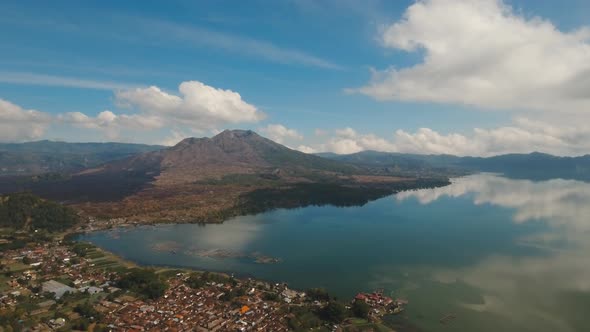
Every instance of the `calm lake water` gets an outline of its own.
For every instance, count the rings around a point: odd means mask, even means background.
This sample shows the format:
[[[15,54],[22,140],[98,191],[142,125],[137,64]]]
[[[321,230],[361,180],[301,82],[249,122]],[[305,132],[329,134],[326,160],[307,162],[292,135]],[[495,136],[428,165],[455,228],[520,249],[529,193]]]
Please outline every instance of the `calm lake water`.
[[[407,312],[410,321],[427,331],[590,331],[590,212],[590,184],[571,180],[553,180],[540,182],[508,179],[489,173],[454,179],[448,187],[405,192],[374,201],[359,208],[311,207],[290,210],[278,210],[253,216],[238,217],[218,225],[169,225],[140,227],[88,234],[81,238],[136,262],[151,265],[169,265],[230,272],[268,280],[288,282],[293,288],[323,287],[343,299],[352,298],[356,292],[383,288],[393,296],[407,298],[410,302]],[[204,250],[220,249],[231,254],[229,258],[203,257]],[[276,264],[259,264],[254,258],[268,255],[282,260]],[[445,314],[454,314],[457,318],[446,326],[438,322]]]

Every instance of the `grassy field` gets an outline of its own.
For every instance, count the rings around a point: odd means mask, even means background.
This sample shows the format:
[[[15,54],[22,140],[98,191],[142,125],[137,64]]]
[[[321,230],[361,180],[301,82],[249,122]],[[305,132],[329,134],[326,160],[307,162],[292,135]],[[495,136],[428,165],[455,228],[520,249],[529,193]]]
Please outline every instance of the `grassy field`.
[[[90,260],[90,263],[93,264],[92,268],[97,269],[106,269],[110,271],[119,272],[123,272],[130,268],[136,267],[137,265],[131,262],[125,260],[118,256],[94,246],[89,244],[87,244],[84,257]]]
[[[30,265],[21,263],[22,262],[17,262],[7,265],[8,271],[13,272],[21,272],[27,270],[31,268]]]

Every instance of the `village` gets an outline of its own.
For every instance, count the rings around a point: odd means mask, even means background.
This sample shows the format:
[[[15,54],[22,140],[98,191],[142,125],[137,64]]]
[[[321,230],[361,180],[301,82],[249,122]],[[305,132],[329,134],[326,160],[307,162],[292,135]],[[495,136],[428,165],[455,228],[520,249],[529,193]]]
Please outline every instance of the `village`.
[[[232,285],[220,283],[211,283],[200,289],[194,289],[186,285],[181,278],[173,278],[169,289],[163,297],[155,301],[148,302],[129,298],[125,298],[114,303],[112,302],[100,303],[101,309],[106,313],[105,320],[111,322],[108,327],[114,330],[130,331],[157,330],[166,329],[180,331],[194,330],[199,331],[287,331],[286,322],[281,310],[281,303],[266,301],[262,298],[263,292],[254,288],[240,298],[240,303],[237,307],[220,299],[231,290]]]
[[[60,331],[76,330],[103,331],[288,331],[294,329],[294,321],[303,319],[308,312],[315,312],[328,305],[330,298],[320,298],[289,288],[286,284],[265,282],[251,279],[239,279],[222,274],[162,268],[150,273],[156,275],[158,280],[165,280],[166,287],[158,294],[149,293],[160,284],[151,284],[146,288],[136,288],[124,289],[120,281],[127,271],[133,271],[134,266],[89,244],[72,242],[67,244],[60,242],[43,243],[2,252],[0,286],[0,325],[5,327],[1,330]],[[370,309],[366,318],[371,321],[378,321],[382,316],[401,312],[406,301],[392,299],[378,292],[372,293],[359,293],[351,303],[362,300]],[[347,321],[337,322],[323,322],[320,326],[324,330],[343,331]]]

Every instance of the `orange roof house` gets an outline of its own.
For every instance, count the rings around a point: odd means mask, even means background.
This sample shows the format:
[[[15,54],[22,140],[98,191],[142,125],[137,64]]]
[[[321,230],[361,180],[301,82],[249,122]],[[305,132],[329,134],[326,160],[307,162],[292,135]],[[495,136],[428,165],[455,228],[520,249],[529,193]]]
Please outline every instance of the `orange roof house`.
[[[250,310],[251,309],[247,306],[245,305],[241,308],[240,313],[240,314],[244,314]]]

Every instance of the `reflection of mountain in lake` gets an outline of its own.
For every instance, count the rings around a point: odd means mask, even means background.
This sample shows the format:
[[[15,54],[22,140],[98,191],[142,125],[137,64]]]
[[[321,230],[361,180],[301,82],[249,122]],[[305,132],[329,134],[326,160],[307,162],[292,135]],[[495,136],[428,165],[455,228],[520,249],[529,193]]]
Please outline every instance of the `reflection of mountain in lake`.
[[[363,206],[369,202],[409,188],[431,188],[448,184],[447,179],[417,179],[404,182],[398,182],[377,184],[370,187],[362,186],[350,186],[332,183],[301,183],[278,187],[258,189],[240,196],[238,205],[234,208],[236,215],[263,212],[279,208],[296,208],[310,206],[320,206],[329,205],[340,207]]]

